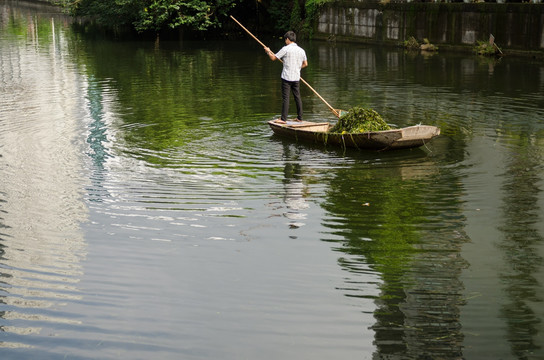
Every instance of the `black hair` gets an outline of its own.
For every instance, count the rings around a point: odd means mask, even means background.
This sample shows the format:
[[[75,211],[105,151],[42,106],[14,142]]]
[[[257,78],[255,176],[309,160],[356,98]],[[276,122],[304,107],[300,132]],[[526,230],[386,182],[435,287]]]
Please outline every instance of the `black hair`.
[[[284,38],[284,39],[288,39],[293,42],[296,42],[296,36],[295,32],[291,31],[289,31],[285,33]]]

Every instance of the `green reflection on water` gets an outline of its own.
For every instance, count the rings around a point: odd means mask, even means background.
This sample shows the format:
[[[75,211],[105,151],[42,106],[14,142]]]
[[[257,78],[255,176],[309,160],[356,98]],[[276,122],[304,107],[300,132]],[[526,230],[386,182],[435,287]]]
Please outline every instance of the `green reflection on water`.
[[[262,89],[255,83],[246,83],[247,73],[256,72],[254,68],[248,67],[251,63],[237,57],[228,56],[212,44],[164,43],[158,48],[151,44],[116,43],[105,41],[89,41],[84,48],[85,55],[79,55],[89,77],[105,80],[104,86],[118,115],[114,126],[119,129],[127,150],[137,153],[140,148],[147,154],[140,154],[141,158],[156,165],[167,165],[169,160],[156,154],[210,139],[216,139],[218,131],[228,139],[229,133],[242,143],[248,139],[239,137],[240,127],[250,129],[255,125],[253,108],[269,101],[261,95]]]
[[[326,224],[340,240],[334,240],[338,245],[335,250],[346,254],[339,259],[339,264],[351,274],[346,280],[346,296],[366,298],[370,295],[362,288],[358,289],[358,278],[368,271],[364,263],[380,275],[379,295],[372,296],[378,308],[373,312],[376,322],[372,327],[375,332],[376,356],[425,356],[451,358],[462,356],[462,342],[463,338],[459,316],[462,299],[462,285],[457,277],[466,264],[459,255],[462,244],[468,240],[464,236],[453,236],[463,225],[464,218],[461,213],[461,205],[456,199],[462,190],[452,172],[439,173],[439,160],[421,151],[407,151],[391,155],[381,155],[372,161],[337,171],[328,188],[326,199],[322,206],[334,217]],[[443,192],[431,189],[431,183],[451,183],[445,200]],[[449,221],[442,217],[440,212],[448,212]]]
[[[499,275],[503,281],[506,300],[501,309],[502,316],[506,319],[508,327],[508,340],[511,344],[513,353],[520,358],[526,358],[542,348],[542,344],[538,343],[539,327],[542,321],[539,317],[538,309],[544,300],[539,292],[541,284],[537,278],[540,269],[544,263],[544,259],[539,252],[539,245],[543,243],[544,239],[538,228],[542,210],[539,204],[539,195],[541,191],[541,181],[540,172],[544,155],[542,147],[535,146],[536,137],[534,133],[521,133],[511,139],[510,143],[514,146],[506,165],[505,179],[503,187],[504,192],[502,209],[504,213],[505,223],[499,227],[503,237],[498,243],[498,247],[503,251],[506,265],[501,271]]]

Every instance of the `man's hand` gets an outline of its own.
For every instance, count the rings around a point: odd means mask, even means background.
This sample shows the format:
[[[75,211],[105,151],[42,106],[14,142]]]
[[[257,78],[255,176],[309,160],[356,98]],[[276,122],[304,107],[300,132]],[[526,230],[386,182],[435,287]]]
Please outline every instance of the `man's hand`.
[[[275,54],[271,51],[269,47],[264,47],[265,52],[269,57],[272,60],[276,60],[276,58]]]

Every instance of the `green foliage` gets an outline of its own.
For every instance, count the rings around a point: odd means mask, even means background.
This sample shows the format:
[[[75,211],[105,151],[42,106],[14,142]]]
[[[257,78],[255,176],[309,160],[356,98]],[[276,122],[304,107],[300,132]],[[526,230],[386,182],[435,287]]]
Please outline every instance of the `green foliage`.
[[[135,0],[61,0],[56,3],[66,8],[67,12],[74,16],[86,16],[90,17],[99,24],[114,27],[129,25],[137,18],[137,7],[132,4]]]
[[[329,131],[332,133],[361,133],[365,132],[389,130],[391,128],[375,110],[358,107],[353,107],[345,115],[341,116],[337,124]]]
[[[164,29],[173,29],[181,27],[200,31],[204,31],[219,26],[232,8],[238,4],[242,6],[246,0],[48,0],[51,2],[64,7],[69,14],[76,16],[88,17],[98,24],[114,28],[129,26],[139,32],[152,31],[157,32]],[[320,9],[322,5],[332,0],[271,0],[266,7],[270,18],[270,22],[274,27],[274,31],[282,33],[291,30],[309,35],[312,31],[318,18]]]
[[[229,9],[234,6],[233,0],[217,0],[213,2],[214,3],[201,0],[154,0],[150,5],[140,10],[138,20],[134,22],[136,30],[141,31],[152,29],[157,31],[163,28],[176,28],[182,26],[187,26],[199,30],[205,30],[219,25],[217,15],[226,16]]]
[[[271,21],[274,25],[274,29],[281,32],[285,32],[292,29],[290,27],[291,18],[291,14],[292,4],[290,0],[271,0],[268,10],[269,15],[270,13]]]
[[[487,42],[483,41],[479,41],[478,40],[477,45],[474,49],[474,50],[478,55],[489,56],[495,56],[498,52],[495,46]]]
[[[298,33],[303,32],[306,34],[311,34],[314,25],[318,18],[320,8],[326,3],[332,0],[308,0],[304,1],[294,0],[271,0],[268,9],[267,9],[271,19],[271,23],[275,24],[275,30],[282,32],[290,30],[293,30]]]
[[[129,25],[139,32],[150,31],[158,31],[162,29],[184,27],[199,30],[206,30],[220,25],[219,18],[226,15],[229,10],[235,5],[235,0],[216,0],[212,1],[200,0],[59,0],[58,3],[66,8],[74,16],[89,16],[100,23],[112,26],[118,26]]]
[[[331,0],[307,0],[305,3],[306,18],[310,21],[316,21],[319,14],[319,11],[323,5],[330,1]]]
[[[416,39],[413,36],[409,36],[411,37],[404,41],[404,47],[410,50],[418,50],[420,49],[420,45]]]
[[[305,8],[306,18],[304,24],[304,31],[310,36],[308,37],[312,37],[315,26],[318,20],[319,13],[322,6],[330,0],[307,0],[305,3]]]
[[[299,4],[298,0],[294,0],[293,3],[290,20],[290,29],[296,31],[294,32],[299,32],[300,29],[301,31],[302,23],[303,23],[302,16],[301,6]]]

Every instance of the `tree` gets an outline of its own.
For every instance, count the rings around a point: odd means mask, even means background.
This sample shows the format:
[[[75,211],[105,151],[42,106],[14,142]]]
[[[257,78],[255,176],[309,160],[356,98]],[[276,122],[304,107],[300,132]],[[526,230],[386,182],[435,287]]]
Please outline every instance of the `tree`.
[[[57,0],[56,3],[63,5],[73,16],[90,16],[98,22],[106,25],[117,26],[129,25],[139,32],[152,31],[158,32],[163,29],[185,27],[197,30],[207,30],[214,27],[220,26],[219,18],[226,15],[235,4],[235,0]]]
[[[176,28],[181,26],[185,26],[193,28],[197,30],[205,30],[219,25],[218,16],[226,15],[228,11],[234,6],[234,0],[217,0],[213,1],[195,0],[156,0],[148,1],[149,5],[140,10],[138,18],[134,23],[135,28],[139,31],[152,30],[159,30],[165,28]]]

